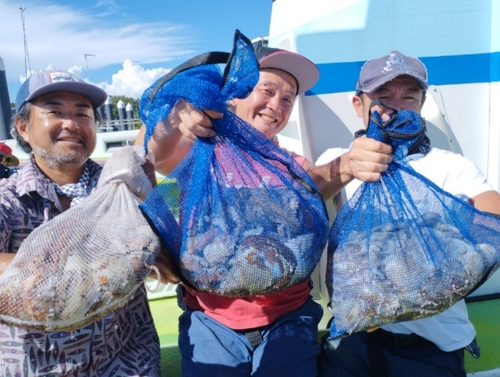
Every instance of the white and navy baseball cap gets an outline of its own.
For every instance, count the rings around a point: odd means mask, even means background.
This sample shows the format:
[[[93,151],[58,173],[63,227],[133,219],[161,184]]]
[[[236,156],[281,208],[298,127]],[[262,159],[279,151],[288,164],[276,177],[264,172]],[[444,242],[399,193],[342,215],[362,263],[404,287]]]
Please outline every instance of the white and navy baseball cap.
[[[410,76],[417,81],[424,91],[428,89],[428,75],[426,67],[418,58],[405,55],[398,51],[394,50],[388,55],[382,57],[369,60],[362,66],[356,88],[356,94],[367,93],[372,93],[388,82],[399,76],[404,75]]]
[[[300,54],[286,50],[268,47],[259,41],[253,44],[255,55],[259,63],[260,69],[265,68],[273,68],[282,70],[292,75],[296,80],[298,84],[298,90],[297,94],[303,93],[312,88],[319,79],[319,70],[313,62]]]
[[[93,104],[96,109],[103,105],[107,98],[106,92],[93,84],[89,84],[71,73],[63,71],[55,71],[43,70],[32,75],[23,83],[16,96],[15,109],[17,113],[24,104],[44,94],[61,91],[74,92],[82,95],[88,99]]]

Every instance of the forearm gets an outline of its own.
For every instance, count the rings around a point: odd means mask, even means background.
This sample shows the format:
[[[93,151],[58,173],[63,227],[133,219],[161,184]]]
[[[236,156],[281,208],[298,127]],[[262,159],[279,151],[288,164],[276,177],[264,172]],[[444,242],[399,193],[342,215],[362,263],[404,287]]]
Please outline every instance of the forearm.
[[[338,157],[327,164],[310,168],[307,171],[310,176],[321,191],[324,200],[327,200],[331,198],[339,192],[350,182],[355,178],[350,171],[346,159],[346,154]]]

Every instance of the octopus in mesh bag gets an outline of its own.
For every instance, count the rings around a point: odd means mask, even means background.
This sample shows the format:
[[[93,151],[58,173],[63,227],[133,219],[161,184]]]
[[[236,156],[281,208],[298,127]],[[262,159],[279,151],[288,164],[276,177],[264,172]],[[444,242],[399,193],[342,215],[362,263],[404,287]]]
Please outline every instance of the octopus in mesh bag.
[[[436,315],[450,307],[470,292],[481,278],[484,266],[490,264],[496,252],[493,246],[485,244],[473,244],[462,236],[458,228],[444,222],[439,216],[430,213],[424,215],[415,230],[402,222],[374,227],[368,239],[364,231],[352,231],[342,246],[342,252],[335,251],[329,274],[330,284],[333,288],[330,303],[334,316],[330,333],[342,336],[372,328],[385,324],[418,319]],[[430,249],[435,251],[429,254]]]
[[[128,302],[148,275],[161,248],[159,240],[139,210],[138,205],[152,189],[152,184],[142,167],[146,160],[143,149],[139,147],[125,146],[116,151],[104,166],[96,190],[82,202],[36,228],[23,242],[11,264],[0,277],[0,323],[45,331],[70,331],[84,326],[103,317]]]

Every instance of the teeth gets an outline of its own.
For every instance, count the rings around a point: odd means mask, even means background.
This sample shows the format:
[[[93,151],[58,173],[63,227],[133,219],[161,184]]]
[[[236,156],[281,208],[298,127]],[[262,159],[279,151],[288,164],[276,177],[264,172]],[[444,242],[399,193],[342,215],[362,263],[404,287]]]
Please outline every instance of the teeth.
[[[274,122],[275,120],[275,119],[264,114],[262,114],[261,117]]]

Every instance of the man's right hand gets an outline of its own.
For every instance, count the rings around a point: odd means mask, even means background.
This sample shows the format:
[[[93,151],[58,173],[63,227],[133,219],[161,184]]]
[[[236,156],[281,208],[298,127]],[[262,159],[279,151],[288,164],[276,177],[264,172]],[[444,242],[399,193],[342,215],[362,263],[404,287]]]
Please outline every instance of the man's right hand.
[[[212,127],[212,123],[210,118],[218,119],[222,117],[222,114],[215,111],[209,111],[203,112],[198,110],[192,105],[186,102],[182,99],[180,99],[169,114],[168,121],[171,124],[173,128],[177,128],[185,136],[194,141],[198,137],[212,137],[216,134]]]
[[[221,118],[223,114],[213,111],[201,112],[188,103],[181,99],[175,105],[172,109],[167,118],[159,122],[155,127],[154,133],[148,143],[148,149],[155,155],[155,170],[164,175],[168,175],[188,153],[196,137],[211,137],[215,135],[212,125],[211,118],[216,119]],[[143,124],[136,140],[135,145],[143,145],[146,129]]]
[[[381,177],[381,173],[385,172],[392,161],[392,148],[390,145],[365,137],[358,137],[353,142],[350,150],[347,154],[348,169],[353,178],[356,178],[363,181],[372,182],[378,181]]]

